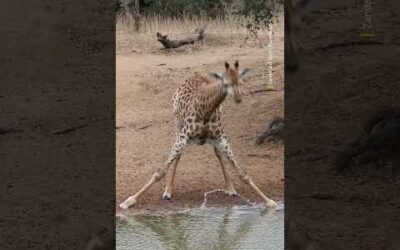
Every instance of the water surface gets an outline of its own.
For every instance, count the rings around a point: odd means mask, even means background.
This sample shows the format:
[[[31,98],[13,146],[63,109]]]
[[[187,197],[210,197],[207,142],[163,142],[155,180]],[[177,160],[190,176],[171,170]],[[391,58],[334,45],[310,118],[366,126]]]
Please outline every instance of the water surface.
[[[117,218],[116,235],[117,245],[116,249],[121,250],[203,250],[209,249],[228,250],[244,249],[253,250],[261,249],[272,250],[284,250],[284,212],[283,208],[274,211],[268,210],[261,206],[238,206],[227,208],[214,208],[194,209],[179,213],[172,214],[152,215],[140,215],[121,218]]]

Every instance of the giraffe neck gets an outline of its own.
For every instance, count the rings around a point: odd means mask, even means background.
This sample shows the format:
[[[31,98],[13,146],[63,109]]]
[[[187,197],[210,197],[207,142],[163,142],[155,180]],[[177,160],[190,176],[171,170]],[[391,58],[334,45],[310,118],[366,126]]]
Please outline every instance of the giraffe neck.
[[[199,97],[199,112],[200,110],[202,116],[206,119],[212,114],[215,112],[215,111],[221,104],[225,99],[227,95],[227,88],[223,83],[219,82],[218,82],[211,85],[205,85],[200,88]]]

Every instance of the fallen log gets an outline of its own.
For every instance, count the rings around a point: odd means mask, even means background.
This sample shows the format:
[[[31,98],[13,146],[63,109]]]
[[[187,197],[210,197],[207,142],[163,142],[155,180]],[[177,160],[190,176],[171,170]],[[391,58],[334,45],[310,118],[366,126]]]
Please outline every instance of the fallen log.
[[[193,37],[177,40],[170,40],[168,37],[168,35],[163,35],[159,32],[157,32],[157,39],[164,47],[168,49],[173,48],[177,48],[183,45],[189,44],[193,44],[196,42],[204,40],[205,34],[205,29],[203,28],[201,29],[196,29],[196,32],[198,32],[198,34],[196,38],[193,38]]]

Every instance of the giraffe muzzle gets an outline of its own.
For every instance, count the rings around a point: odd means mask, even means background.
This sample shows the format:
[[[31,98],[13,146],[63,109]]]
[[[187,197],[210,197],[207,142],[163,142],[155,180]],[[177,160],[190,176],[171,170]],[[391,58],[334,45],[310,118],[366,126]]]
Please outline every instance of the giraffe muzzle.
[[[238,86],[235,86],[231,89],[233,90],[232,92],[232,96],[236,104],[237,102],[237,104],[241,103],[242,100],[240,88],[239,90]]]
[[[239,91],[235,91],[233,95],[233,98],[236,104],[237,102],[237,104],[241,103],[242,99],[241,95],[240,95]]]

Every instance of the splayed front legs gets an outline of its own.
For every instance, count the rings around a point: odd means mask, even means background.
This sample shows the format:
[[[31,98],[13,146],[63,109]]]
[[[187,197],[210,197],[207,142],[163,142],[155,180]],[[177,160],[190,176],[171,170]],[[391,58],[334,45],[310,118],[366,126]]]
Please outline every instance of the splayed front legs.
[[[268,198],[255,184],[250,177],[246,172],[235,160],[230,146],[227,140],[225,135],[222,135],[215,143],[216,150],[222,154],[226,156],[231,165],[235,170],[239,176],[242,181],[250,186],[264,201],[267,207],[276,207],[277,205],[274,201]]]
[[[170,200],[176,168],[180,158],[187,144],[188,140],[184,135],[176,136],[176,140],[173,148],[167,160],[161,168],[155,172],[149,182],[138,191],[135,195],[131,196],[119,205],[123,210],[135,204],[140,196],[155,183],[164,178],[171,165],[173,167],[170,179],[167,182],[166,188],[162,198]],[[252,188],[264,201],[267,207],[276,207],[277,205],[274,201],[265,196],[265,195],[255,184],[250,177],[242,167],[238,165],[234,158],[231,148],[225,136],[222,136],[213,143],[215,152],[220,162],[226,183],[228,193],[233,195],[237,194],[234,188],[231,180],[223,162],[221,157],[225,156],[238,174],[241,180]]]
[[[176,168],[177,163],[185,148],[187,144],[187,137],[184,135],[177,135],[176,138],[175,143],[167,160],[162,167],[157,170],[153,175],[149,182],[141,189],[134,195],[127,198],[124,202],[119,205],[121,209],[126,209],[135,204],[140,196],[149,188],[155,183],[164,178],[168,170],[174,162],[174,168]]]

